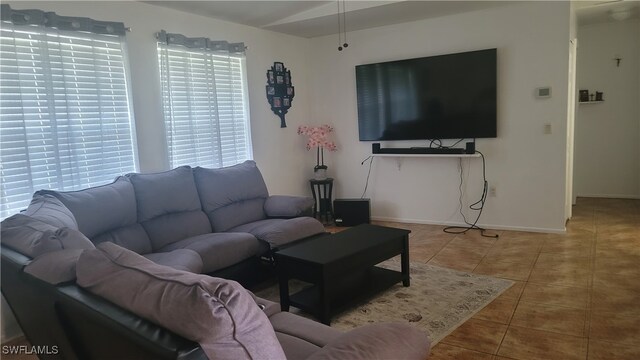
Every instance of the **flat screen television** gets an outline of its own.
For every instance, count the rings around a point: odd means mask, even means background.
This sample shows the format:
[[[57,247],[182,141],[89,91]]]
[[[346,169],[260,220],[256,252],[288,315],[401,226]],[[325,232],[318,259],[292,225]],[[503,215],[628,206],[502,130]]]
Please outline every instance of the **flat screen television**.
[[[379,63],[356,66],[356,75],[359,137],[360,141],[438,139],[489,138],[497,137],[496,48],[476,51]]]

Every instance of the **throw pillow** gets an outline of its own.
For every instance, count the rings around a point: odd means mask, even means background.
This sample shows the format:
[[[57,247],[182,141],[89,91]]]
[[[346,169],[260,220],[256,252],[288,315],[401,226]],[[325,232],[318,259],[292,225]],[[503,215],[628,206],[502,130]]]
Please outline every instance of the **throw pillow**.
[[[286,359],[283,350],[268,319],[253,299],[249,292],[236,282],[182,271],[156,264],[137,254],[111,243],[102,243],[94,250],[85,251],[80,257],[76,269],[78,285],[144,318],[168,329],[188,339],[199,343],[207,356],[211,359]]]

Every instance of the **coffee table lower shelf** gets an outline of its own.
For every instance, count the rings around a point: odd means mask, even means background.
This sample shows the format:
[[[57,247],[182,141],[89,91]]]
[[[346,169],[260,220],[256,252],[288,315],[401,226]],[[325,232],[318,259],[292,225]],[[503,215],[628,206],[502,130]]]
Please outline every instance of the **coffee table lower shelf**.
[[[341,312],[347,308],[370,298],[374,295],[404,280],[401,272],[374,266],[367,271],[357,276],[352,276],[347,280],[334,283],[330,292],[330,302],[331,316]],[[306,312],[322,317],[318,312],[322,308],[321,303],[321,289],[319,285],[313,285],[289,296],[290,305],[298,308]]]

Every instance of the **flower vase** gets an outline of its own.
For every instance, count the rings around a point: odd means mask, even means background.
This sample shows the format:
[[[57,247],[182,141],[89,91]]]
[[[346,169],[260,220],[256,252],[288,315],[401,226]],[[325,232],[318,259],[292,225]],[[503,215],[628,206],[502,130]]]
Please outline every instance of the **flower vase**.
[[[325,165],[316,165],[314,168],[314,179],[317,180],[323,180],[327,178],[327,170],[329,168]]]

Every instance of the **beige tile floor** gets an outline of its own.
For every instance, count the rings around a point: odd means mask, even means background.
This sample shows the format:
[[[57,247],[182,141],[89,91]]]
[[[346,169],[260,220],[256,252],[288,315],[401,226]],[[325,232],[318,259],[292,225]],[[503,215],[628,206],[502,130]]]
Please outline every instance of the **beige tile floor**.
[[[470,232],[465,235],[444,235],[441,226],[409,224],[386,224],[411,229],[410,242],[411,260],[514,280],[515,285],[434,347],[431,356],[432,360],[453,359],[564,359],[608,359],[613,360],[640,359],[640,200],[594,199],[580,198],[573,211],[574,216],[568,224],[566,234],[545,234],[509,231],[497,231],[498,239],[480,237],[478,232]]]
[[[640,359],[640,200],[589,199],[580,198],[574,209],[574,216],[567,226],[567,234],[546,234],[506,231],[492,232],[501,235],[498,239],[480,237],[477,231],[463,235],[443,234],[441,226],[389,223],[384,224],[410,229],[411,260],[514,280],[515,285],[434,347],[430,360],[501,359],[568,359],[611,360]]]

